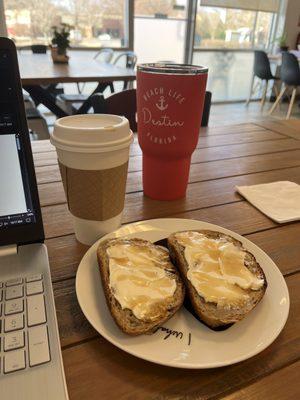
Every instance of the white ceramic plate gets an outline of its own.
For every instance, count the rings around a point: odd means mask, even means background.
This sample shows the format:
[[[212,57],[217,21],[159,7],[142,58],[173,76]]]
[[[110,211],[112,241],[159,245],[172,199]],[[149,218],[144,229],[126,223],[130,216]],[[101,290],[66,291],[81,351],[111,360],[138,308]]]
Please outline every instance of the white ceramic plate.
[[[274,262],[259,248],[251,242],[237,234],[219,226],[199,221],[182,219],[155,219],[127,225],[112,233],[102,238],[91,247],[82,259],[77,272],[76,281],[76,292],[79,303],[84,314],[93,327],[106,339],[121,349],[137,357],[156,363],[173,367],[194,369],[219,367],[236,363],[249,358],[259,353],[272,343],[282,330],[288,317],[289,307],[289,294],[284,278]],[[154,334],[135,337],[130,337],[121,332],[114,322],[105,301],[96,256],[97,247],[100,242],[108,238],[125,236],[146,239],[154,242],[167,237],[171,232],[194,229],[208,229],[226,233],[241,241],[246,249],[253,253],[265,272],[268,283],[268,287],[262,302],[241,321],[235,324],[225,331],[216,332],[211,330],[197,320],[183,307]]]

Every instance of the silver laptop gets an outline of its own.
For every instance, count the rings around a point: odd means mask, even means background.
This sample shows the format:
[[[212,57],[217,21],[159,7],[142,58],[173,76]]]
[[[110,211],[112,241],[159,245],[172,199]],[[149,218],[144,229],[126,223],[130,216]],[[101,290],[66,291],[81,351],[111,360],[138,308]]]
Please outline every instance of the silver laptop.
[[[46,246],[43,244],[44,234],[31,149],[25,114],[15,46],[8,38],[0,38],[0,396],[1,400],[62,400],[68,398],[63,368],[50,272]]]

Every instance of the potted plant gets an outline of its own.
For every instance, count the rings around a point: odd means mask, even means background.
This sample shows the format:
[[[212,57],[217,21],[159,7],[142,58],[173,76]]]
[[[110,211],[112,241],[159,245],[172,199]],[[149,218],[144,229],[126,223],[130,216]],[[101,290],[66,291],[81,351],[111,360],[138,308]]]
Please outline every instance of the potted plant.
[[[279,46],[281,52],[286,51],[288,50],[287,41],[287,36],[286,32],[282,32],[284,33],[277,39]]]
[[[51,55],[54,63],[68,63],[69,57],[67,54],[67,50],[70,46],[70,30],[73,28],[68,24],[62,23],[58,26],[52,26],[52,36],[51,44],[52,42],[51,49]]]

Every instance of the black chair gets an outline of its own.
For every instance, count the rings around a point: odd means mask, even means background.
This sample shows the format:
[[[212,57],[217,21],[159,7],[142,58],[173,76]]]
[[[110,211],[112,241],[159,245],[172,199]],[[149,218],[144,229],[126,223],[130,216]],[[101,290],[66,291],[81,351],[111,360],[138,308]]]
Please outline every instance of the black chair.
[[[262,109],[265,103],[269,80],[273,80],[275,81],[280,79],[273,75],[271,71],[269,59],[265,51],[258,50],[254,50],[254,60],[253,77],[249,97],[246,103],[247,106],[250,101],[252,96],[256,89],[258,84],[265,81],[265,85],[263,91],[261,102],[261,107]],[[257,83],[253,89],[253,86],[255,77],[262,81]],[[277,97],[278,93],[276,85],[274,85],[274,89]]]
[[[294,54],[285,51],[282,55],[282,61],[280,74],[283,85],[282,89],[269,113],[271,115],[278,105],[281,99],[288,88],[292,88],[292,93],[286,117],[286,119],[289,119],[291,114],[292,108],[295,100],[297,88],[300,86],[300,69],[298,60]]]
[[[137,132],[137,123],[136,116],[137,112],[136,93],[136,89],[129,89],[123,91],[112,94],[111,96],[105,99],[102,93],[98,93],[94,94],[90,99],[92,107],[95,113],[122,115],[126,117],[129,121],[130,127],[133,132]],[[201,126],[206,127],[208,124],[210,112],[211,101],[212,93],[207,91],[205,95],[205,99],[202,118]]]
[[[50,139],[49,132],[47,122],[45,118],[37,108],[34,102],[28,93],[23,92],[23,96],[26,115],[28,126],[32,139],[40,140],[45,139]]]
[[[210,113],[211,106],[211,102],[212,94],[210,91],[206,91],[205,96],[203,111],[201,125],[201,127],[207,127],[208,125]]]
[[[49,93],[55,97],[65,92],[62,85],[58,84],[50,84],[48,85],[43,85],[44,89],[45,87]],[[31,45],[31,49],[33,54],[47,54],[47,52],[48,46],[47,46],[43,44],[34,44],[36,45]]]
[[[129,121],[130,127],[133,132],[137,132],[137,127],[136,114],[137,110],[136,97],[136,89],[130,89],[126,90],[112,94],[112,95],[105,99],[102,93],[98,93],[94,94],[91,98],[91,105],[93,108],[95,113],[112,114],[125,116]]]
[[[31,45],[31,49],[33,54],[46,54],[47,52],[47,48],[49,48],[45,45],[41,44],[37,44],[35,45]]]

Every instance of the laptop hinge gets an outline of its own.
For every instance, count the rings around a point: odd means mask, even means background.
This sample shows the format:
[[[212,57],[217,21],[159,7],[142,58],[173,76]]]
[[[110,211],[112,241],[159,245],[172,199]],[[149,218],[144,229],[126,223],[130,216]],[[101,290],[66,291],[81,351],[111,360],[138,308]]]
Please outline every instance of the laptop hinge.
[[[10,255],[14,255],[18,253],[18,249],[16,244],[12,244],[14,245],[1,246],[0,249],[0,257],[8,256]]]

